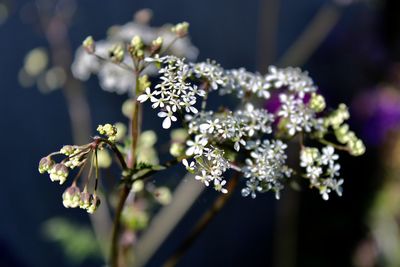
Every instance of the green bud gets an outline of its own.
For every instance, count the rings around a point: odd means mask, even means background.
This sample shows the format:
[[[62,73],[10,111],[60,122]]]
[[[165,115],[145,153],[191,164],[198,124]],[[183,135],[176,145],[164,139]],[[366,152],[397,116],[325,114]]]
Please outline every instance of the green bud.
[[[106,124],[104,125],[99,125],[97,128],[97,132],[98,130],[99,134],[107,136],[109,141],[110,141],[114,142],[116,138],[117,132],[117,128],[114,126],[110,124]]]
[[[158,188],[157,188],[154,194],[155,198],[160,204],[164,205],[168,205],[171,201],[172,197],[171,192],[168,187],[160,187]]]
[[[159,52],[160,51],[163,44],[163,39],[162,37],[158,37],[158,38],[152,41],[150,50],[151,52],[151,54],[155,54]]]
[[[129,47],[128,45],[128,50],[132,57],[139,59],[143,59],[144,57],[144,44],[140,36],[137,35],[132,38]]]
[[[151,86],[150,80],[149,82],[148,77],[147,75],[143,75],[139,77],[138,80],[137,94],[141,94],[141,93],[145,92],[146,88],[147,88]]]
[[[92,54],[95,52],[95,42],[92,36],[88,36],[83,42],[82,44],[84,48],[87,52],[87,53]]]
[[[169,151],[172,156],[177,157],[183,156],[185,152],[185,147],[183,143],[172,143]]]
[[[325,100],[323,96],[319,94],[313,93],[312,94],[309,104],[310,108],[317,112],[320,112],[324,110],[326,106]]]
[[[109,51],[109,56],[112,61],[116,63],[121,63],[123,61],[124,57],[124,50],[122,46],[120,45],[114,45]]]

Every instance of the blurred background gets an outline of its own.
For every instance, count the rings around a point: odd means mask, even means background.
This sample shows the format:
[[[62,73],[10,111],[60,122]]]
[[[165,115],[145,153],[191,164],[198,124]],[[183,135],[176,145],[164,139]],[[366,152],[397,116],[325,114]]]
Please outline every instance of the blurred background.
[[[191,41],[199,50],[198,60],[213,59],[226,68],[244,67],[251,71],[265,72],[270,64],[281,66],[299,66],[308,71],[331,107],[343,102],[348,103],[352,114],[351,125],[368,146],[366,154],[356,159],[341,153],[342,175],[345,180],[343,198],[334,197],[326,202],[315,192],[304,188],[300,191],[284,190],[281,201],[276,201],[272,193],[258,196],[255,200],[242,198],[238,189],[230,201],[190,249],[178,266],[274,266],[278,267],[349,266],[361,267],[384,266],[400,267],[400,0],[291,0],[157,1],[49,0],[27,1],[0,0],[0,117],[2,149],[0,160],[2,166],[0,204],[0,266],[102,266],[103,262],[93,241],[89,217],[80,210],[68,210],[62,207],[61,196],[64,188],[51,183],[36,171],[39,158],[64,144],[83,143],[101,122],[127,121],[120,111],[126,96],[101,90],[96,76],[83,83],[74,79],[69,71],[76,50],[87,35],[93,35],[95,39],[104,39],[109,26],[128,23],[139,9],[148,8],[154,12],[150,25],[160,26],[166,23],[190,22]],[[180,242],[202,213],[216,197],[215,193],[206,191],[202,193],[157,250],[146,266],[160,266]],[[53,218],[68,218],[75,226],[61,221],[48,225]],[[145,122],[145,129],[155,128],[151,120]],[[67,241],[76,235],[78,242]],[[61,231],[65,236],[54,236]]]

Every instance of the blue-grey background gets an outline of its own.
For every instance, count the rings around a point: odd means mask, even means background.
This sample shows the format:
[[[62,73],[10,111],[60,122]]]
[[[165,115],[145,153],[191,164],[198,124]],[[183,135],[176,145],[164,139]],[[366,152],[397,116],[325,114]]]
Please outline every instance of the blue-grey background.
[[[60,199],[63,189],[37,173],[37,163],[40,158],[61,145],[71,143],[72,139],[66,105],[61,90],[44,95],[35,88],[22,88],[18,83],[17,74],[22,65],[25,54],[35,46],[48,46],[46,40],[37,28],[21,20],[21,10],[32,1],[4,1],[10,8],[10,16],[0,27],[0,125],[1,143],[0,164],[1,168],[0,195],[0,266],[72,266],[64,259],[60,248],[44,239],[41,232],[41,223],[53,216],[65,216],[86,222],[87,218],[82,212],[63,209]],[[268,12],[261,8],[273,2],[279,2],[279,26],[275,40],[276,53],[268,59],[273,64],[296,39],[320,8],[331,1],[321,0],[244,1],[236,0],[217,1],[213,0],[191,1],[184,0],[160,1],[119,1],[88,0],[77,2],[77,9],[72,26],[69,31],[72,47],[77,48],[84,37],[90,34],[102,38],[110,25],[123,24],[131,19],[134,12],[142,8],[151,8],[154,12],[153,25],[160,25],[166,22],[176,23],[184,20],[190,22],[192,42],[200,49],[199,60],[214,59],[227,68],[245,67],[253,72],[266,66],[260,66],[263,48],[261,40]],[[386,63],[398,56],[397,22],[388,22],[396,8],[396,0],[388,1],[360,1],[350,6],[340,7],[340,18],[336,25],[305,65],[333,107],[341,101],[350,102],[355,94],[382,77]],[[296,244],[297,266],[351,266],[352,251],[359,238],[364,234],[365,227],[362,221],[369,196],[375,185],[368,175],[375,172],[374,164],[376,156],[372,147],[364,157],[353,159],[344,156],[343,176],[347,178],[344,197],[325,202],[314,192],[304,189],[301,195]],[[274,242],[281,237],[275,235],[277,203],[272,194],[261,195],[255,200],[243,199],[238,190],[230,202],[210,225],[184,258],[179,266],[274,266]],[[87,84],[86,94],[90,102],[93,121],[92,130],[99,123],[124,120],[119,109],[124,97],[102,91],[97,85],[97,80],[93,79]],[[215,195],[206,193],[195,205],[193,211],[188,214],[151,261],[149,266],[159,266],[177,245]],[[87,263],[83,266],[91,266],[98,263]]]

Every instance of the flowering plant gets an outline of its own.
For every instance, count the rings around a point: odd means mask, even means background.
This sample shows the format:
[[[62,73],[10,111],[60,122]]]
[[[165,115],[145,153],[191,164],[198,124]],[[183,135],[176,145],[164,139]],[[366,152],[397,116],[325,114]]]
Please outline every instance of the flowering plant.
[[[63,205],[68,208],[81,208],[92,214],[100,206],[99,183],[100,154],[107,150],[114,155],[121,169],[121,190],[115,213],[110,260],[112,266],[118,266],[119,233],[125,202],[131,191],[142,191],[150,176],[180,163],[200,182],[223,194],[230,194],[238,180],[226,177],[229,170],[243,176],[242,196],[255,198],[258,193],[273,191],[278,200],[283,187],[298,178],[303,178],[327,200],[333,191],[341,196],[343,180],[340,176],[337,150],[343,150],[355,156],[363,154],[366,148],[345,122],[350,117],[346,104],[340,104],[337,109],[327,109],[323,95],[318,93],[317,87],[307,73],[297,68],[279,68],[272,65],[266,74],[253,73],[243,69],[226,70],[214,61],[194,62],[186,60],[184,51],[173,52],[176,44],[185,43],[191,52],[186,54],[191,60],[195,50],[188,41],[188,23],[184,22],[173,26],[166,36],[174,38],[151,37],[147,34],[126,37],[129,31],[114,36],[117,41],[106,49],[105,41],[95,42],[92,37],[86,38],[73,65],[73,72],[77,78],[85,80],[93,73],[98,74],[102,88],[121,93],[129,92],[130,98],[124,108],[130,120],[128,136],[124,132],[124,126],[119,124],[113,125],[108,123],[97,128],[99,135],[86,145],[67,145],[41,159],[39,165],[39,173],[49,173],[51,180],[62,184],[68,181],[70,172],[78,169],[77,174],[63,194]],[[141,132],[142,110],[143,105],[150,105],[156,112],[164,129],[174,128],[170,145],[171,160],[160,165],[157,160],[146,159],[141,155],[145,132]],[[208,99],[218,95],[234,95],[239,99],[237,106],[233,109],[222,103],[218,110],[212,110],[207,107]],[[288,162],[288,149],[298,149],[299,168]],[[279,105],[275,110],[265,109],[261,103],[270,100],[274,95],[278,95]],[[156,152],[150,143],[146,148]]]

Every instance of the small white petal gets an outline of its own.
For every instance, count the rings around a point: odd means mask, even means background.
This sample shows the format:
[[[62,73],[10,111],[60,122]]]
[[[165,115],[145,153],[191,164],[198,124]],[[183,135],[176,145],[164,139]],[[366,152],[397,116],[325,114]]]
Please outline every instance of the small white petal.
[[[171,124],[171,119],[168,117],[166,117],[163,122],[162,125],[163,128],[166,129],[170,128]]]

